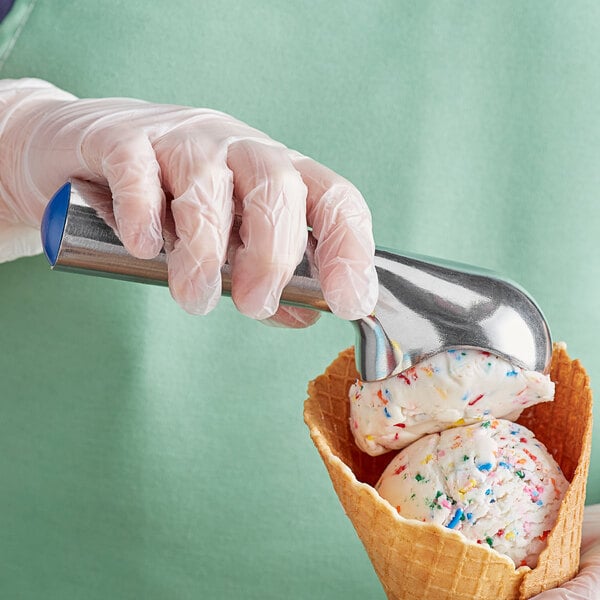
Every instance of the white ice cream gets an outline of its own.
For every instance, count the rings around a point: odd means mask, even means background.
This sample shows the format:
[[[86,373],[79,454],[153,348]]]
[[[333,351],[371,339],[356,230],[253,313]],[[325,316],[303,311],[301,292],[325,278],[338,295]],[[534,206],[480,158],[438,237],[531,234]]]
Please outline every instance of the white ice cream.
[[[455,428],[424,437],[396,455],[384,472],[376,486],[379,493],[404,517],[434,522],[460,532],[473,541],[487,545],[512,559],[516,566],[525,565],[535,567],[539,554],[546,544],[546,538],[554,525],[560,504],[568,484],[559,467],[543,445],[523,426],[504,420],[491,419],[473,425]]]
[[[358,446],[372,456],[403,448],[425,435],[453,427],[484,420],[491,416],[516,420],[523,409],[538,403],[553,400],[554,384],[547,375],[521,369],[490,353],[477,350],[451,350],[439,354],[400,374],[378,382],[357,382],[350,388],[350,426]]]

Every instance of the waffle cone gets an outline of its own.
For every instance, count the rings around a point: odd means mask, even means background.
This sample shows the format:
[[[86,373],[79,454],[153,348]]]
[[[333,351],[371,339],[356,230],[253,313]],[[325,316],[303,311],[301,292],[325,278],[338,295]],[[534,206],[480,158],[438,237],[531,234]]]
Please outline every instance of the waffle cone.
[[[547,546],[541,554],[536,568],[522,567],[516,569],[511,560],[484,546],[471,542],[458,533],[437,525],[403,518],[372,487],[391,459],[391,454],[372,457],[359,450],[355,444],[349,426],[348,390],[357,377],[352,348],[342,352],[323,374],[309,384],[309,397],[305,403],[304,415],[312,438],[325,464],[342,505],[363,543],[388,598],[402,600],[429,598],[437,600],[524,600],[571,579],[578,571],[582,521],[592,433],[592,401],[588,376],[578,360],[571,361],[563,345],[555,345],[550,374],[556,385],[555,401],[532,406],[518,419],[542,441],[559,464],[570,484],[561,505],[556,523],[547,539]]]

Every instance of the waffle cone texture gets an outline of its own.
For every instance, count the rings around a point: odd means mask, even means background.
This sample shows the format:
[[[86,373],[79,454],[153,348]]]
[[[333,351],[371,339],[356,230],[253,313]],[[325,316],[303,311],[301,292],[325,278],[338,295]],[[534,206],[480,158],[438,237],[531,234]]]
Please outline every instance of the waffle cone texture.
[[[420,600],[424,598],[435,600],[525,600],[541,592],[558,586],[573,577],[578,571],[583,513],[592,435],[592,397],[587,374],[578,360],[571,361],[563,344],[554,346],[550,375],[556,386],[555,401],[535,405],[524,412],[518,422],[532,430],[557,461],[570,484],[561,505],[556,523],[550,534],[535,569],[520,567],[516,570],[512,561],[485,546],[471,542],[455,531],[433,524],[403,518],[389,503],[381,498],[373,487],[394,453],[371,457],[358,449],[350,432],[348,390],[357,378],[352,348],[342,352],[323,374],[309,384],[309,398],[305,401],[304,416],[312,439],[322,457],[342,506],[355,527],[389,599],[398,600]]]

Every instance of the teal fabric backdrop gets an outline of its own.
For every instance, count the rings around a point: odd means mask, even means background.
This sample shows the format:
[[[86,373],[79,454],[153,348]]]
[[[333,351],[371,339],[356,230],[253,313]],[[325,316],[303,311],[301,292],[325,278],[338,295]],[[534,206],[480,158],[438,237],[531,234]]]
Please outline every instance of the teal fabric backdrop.
[[[372,209],[378,244],[489,267],[519,281],[540,302],[557,340],[566,340],[572,355],[581,358],[595,382],[600,380],[599,326],[600,258],[598,235],[600,224],[600,5],[595,2],[457,2],[226,0],[147,2],[140,0],[18,1],[19,16],[2,30],[0,77],[40,76],[80,96],[134,96],[154,101],[213,107],[230,113],[339,171],[360,187]],[[351,326],[328,316],[308,331],[276,330],[242,318],[227,299],[206,319],[188,316],[172,302],[167,290],[51,272],[41,257],[0,265],[0,376],[2,383],[0,425],[0,594],[1,598],[59,600],[243,598],[383,598],[381,588],[359,541],[338,502],[301,417],[306,384],[353,340]],[[595,449],[587,501],[600,502],[599,450]]]

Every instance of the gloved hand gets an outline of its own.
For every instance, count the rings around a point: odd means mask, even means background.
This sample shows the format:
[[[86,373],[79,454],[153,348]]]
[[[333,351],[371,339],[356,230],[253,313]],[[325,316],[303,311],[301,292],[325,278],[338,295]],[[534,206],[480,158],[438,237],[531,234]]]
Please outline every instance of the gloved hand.
[[[600,505],[585,507],[581,551],[580,572],[574,579],[564,584],[560,587],[537,595],[531,600],[597,600],[600,596]]]
[[[174,299],[190,313],[206,314],[218,303],[221,291],[220,269],[226,259],[233,214],[241,215],[240,241],[229,256],[232,267],[232,298],[240,312],[257,319],[272,317],[278,309],[280,294],[304,254],[308,224],[318,241],[315,257],[325,298],[334,313],[349,320],[364,316],[373,310],[378,290],[373,260],[374,249],[370,213],[360,193],[346,180],[321,165],[227,115],[213,110],[153,104],[131,99],[103,99],[81,100],[41,80],[0,80],[0,235],[7,258],[34,251],[32,230],[24,237],[25,228],[38,228],[48,199],[70,176],[110,185],[114,201],[109,219],[128,252],[143,259],[158,255],[171,221],[175,240],[165,245],[168,256],[169,286]],[[289,326],[302,326],[316,320],[312,311],[284,308],[277,313],[278,321]],[[19,239],[20,248],[6,248],[11,232]]]

